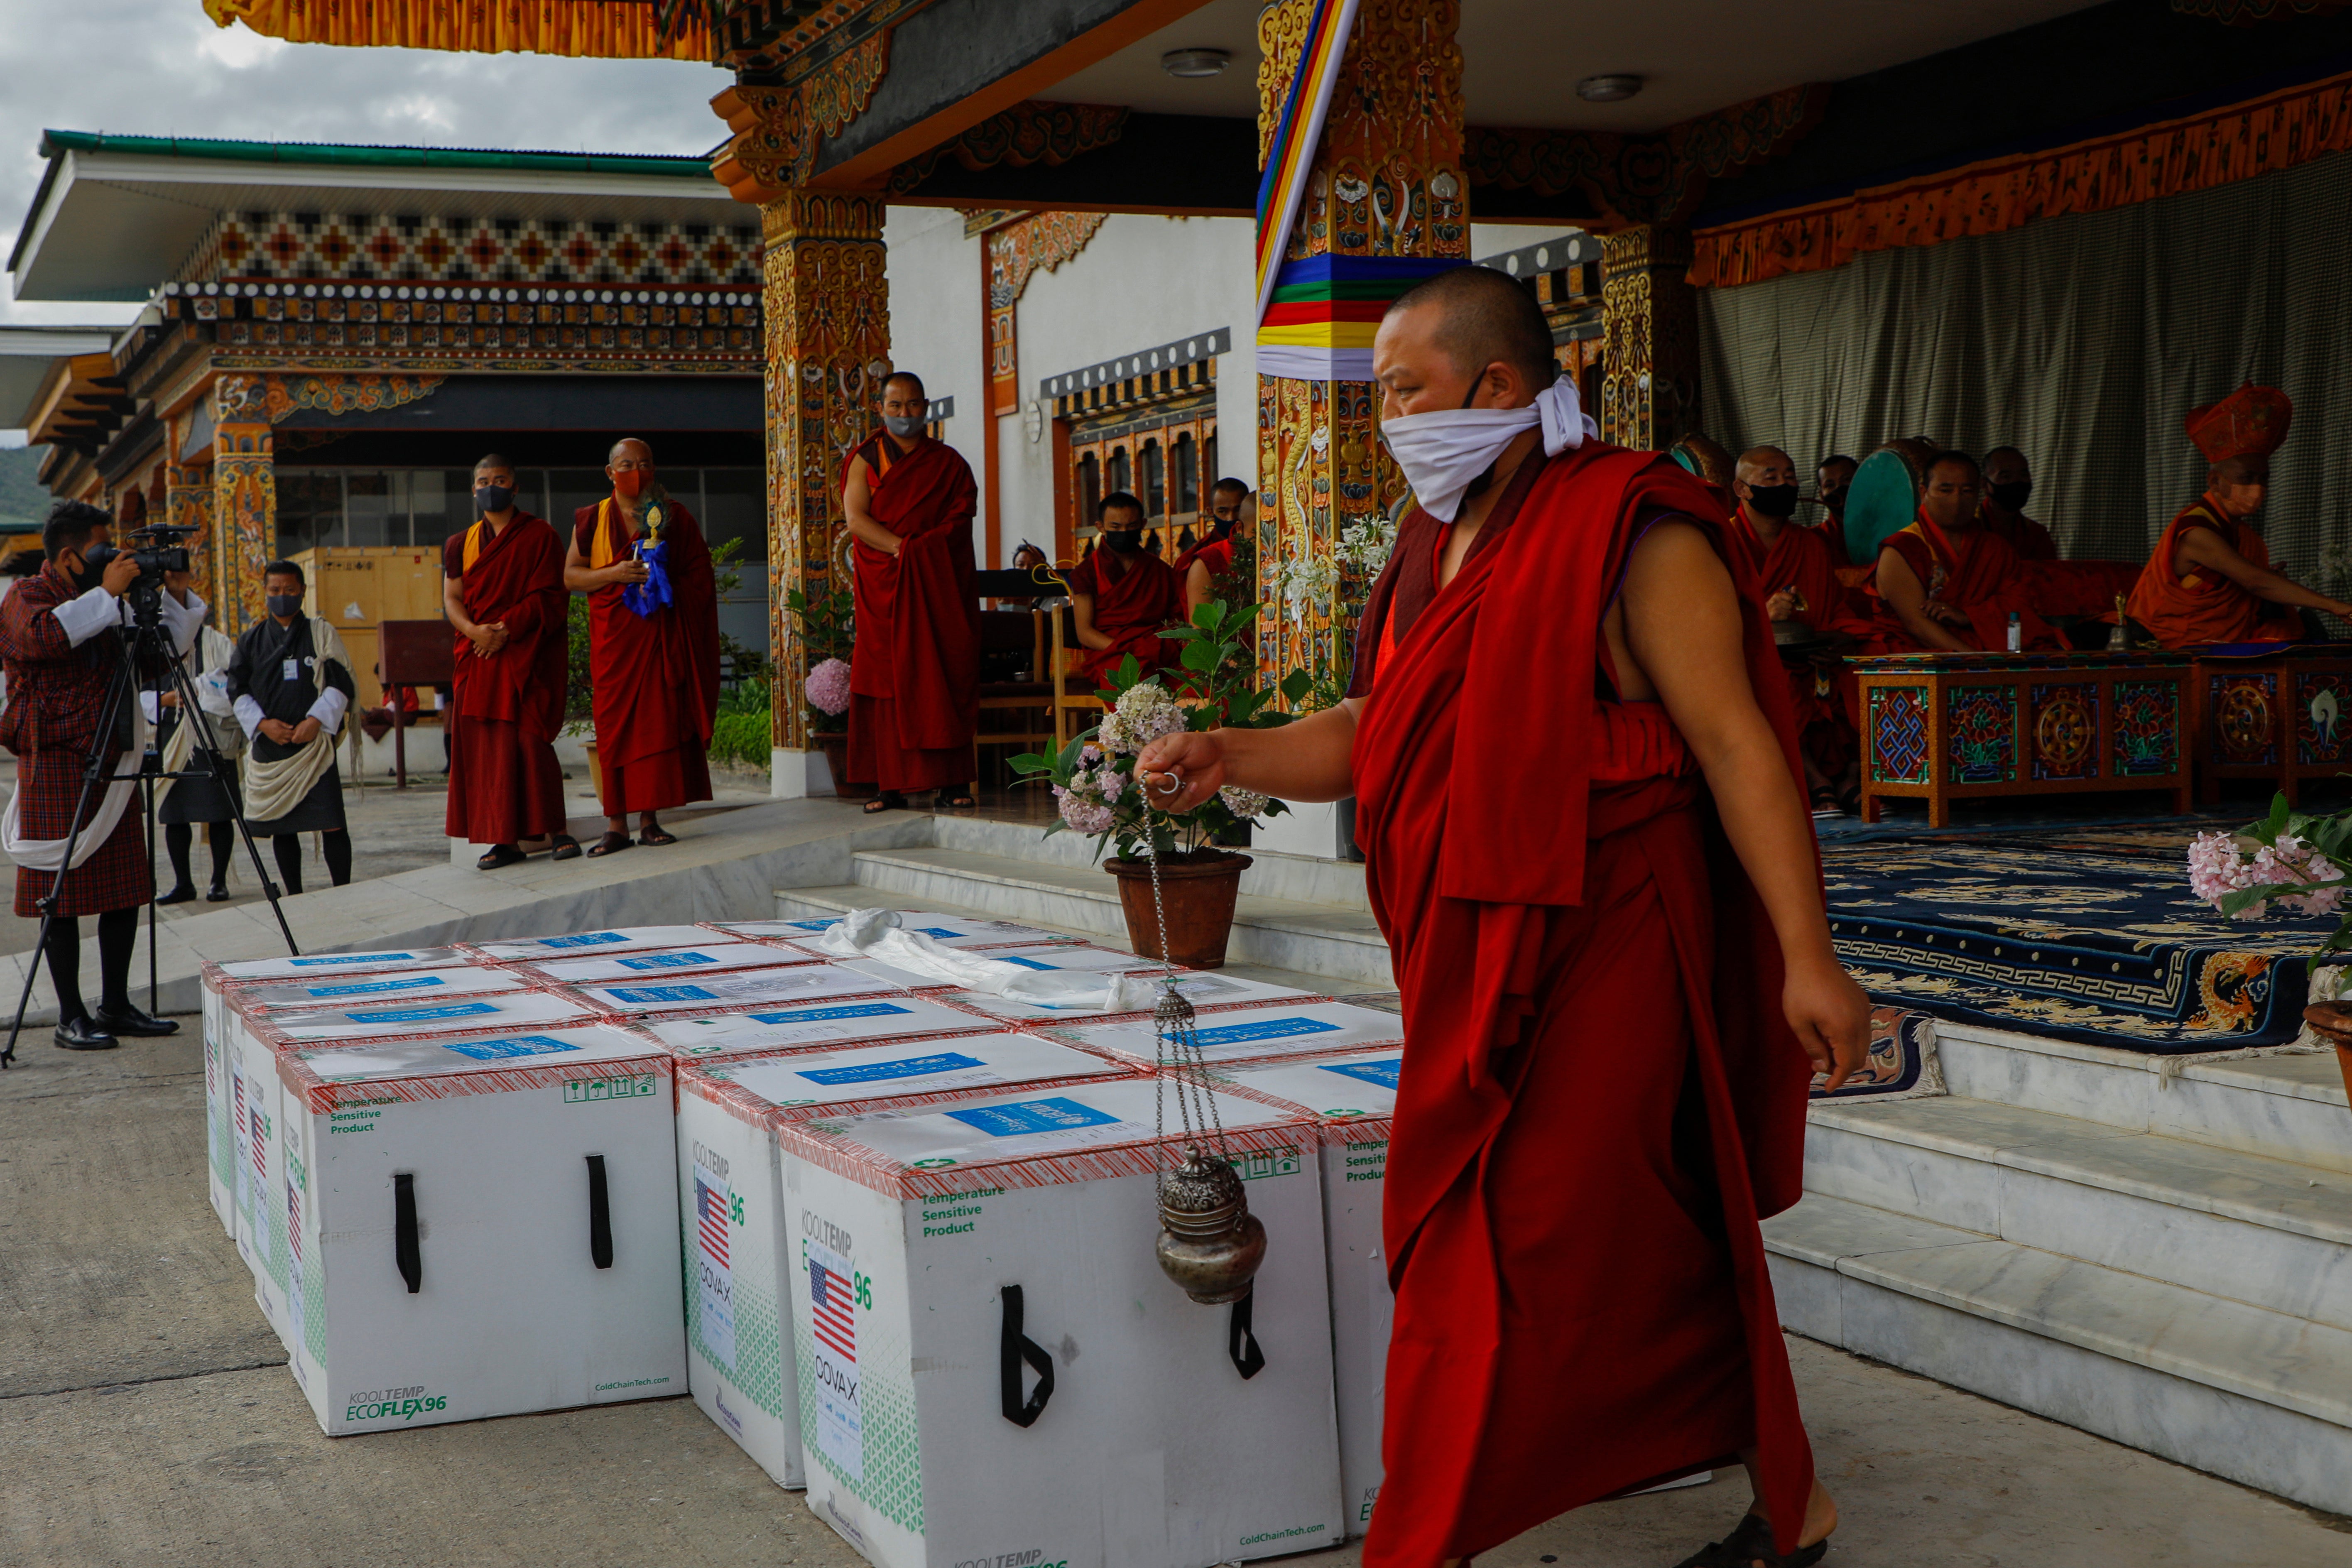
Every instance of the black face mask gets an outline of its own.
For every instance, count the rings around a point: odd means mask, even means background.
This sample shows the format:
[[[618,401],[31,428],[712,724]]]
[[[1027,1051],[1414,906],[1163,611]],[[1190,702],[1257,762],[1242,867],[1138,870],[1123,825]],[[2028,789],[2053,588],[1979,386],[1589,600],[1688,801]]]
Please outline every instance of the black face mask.
[[[477,513],[483,516],[509,510],[514,503],[514,489],[506,486],[489,485],[477,489],[473,493]]]
[[[301,606],[301,597],[298,595],[270,595],[266,597],[266,608],[270,616],[290,618],[299,614]]]
[[[1792,484],[1751,488],[1747,504],[1759,515],[1785,520],[1793,514],[1799,497],[1798,486]]]
[[[1141,546],[1142,531],[1139,528],[1129,531],[1106,531],[1103,536],[1104,542],[1113,551],[1125,555],[1131,555],[1139,552]]]
[[[2021,512],[2034,488],[2031,479],[1993,484],[1988,487],[1987,494],[1995,505],[2007,511]]]
[[[1820,492],[1818,499],[1820,502],[1832,517],[1841,519],[1848,492],[1848,487],[1839,486]]]
[[[77,593],[87,591],[98,579],[98,574],[89,569],[86,558],[77,564],[69,565],[61,555],[58,563],[61,571]]]

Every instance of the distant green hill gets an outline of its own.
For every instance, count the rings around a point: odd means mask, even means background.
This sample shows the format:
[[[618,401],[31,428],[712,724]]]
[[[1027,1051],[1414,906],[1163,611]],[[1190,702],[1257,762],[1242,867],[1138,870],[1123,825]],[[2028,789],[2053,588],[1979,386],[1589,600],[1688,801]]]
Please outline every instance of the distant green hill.
[[[0,532],[22,532],[38,530],[51,505],[51,495],[37,482],[37,474],[47,452],[46,446],[0,449]]]

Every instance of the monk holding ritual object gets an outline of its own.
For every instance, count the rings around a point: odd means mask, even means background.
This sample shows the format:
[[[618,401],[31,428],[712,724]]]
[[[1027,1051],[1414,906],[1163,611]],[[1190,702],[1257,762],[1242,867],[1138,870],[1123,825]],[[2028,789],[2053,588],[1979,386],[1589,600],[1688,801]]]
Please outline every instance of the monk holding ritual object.
[[[1144,506],[1133,494],[1114,490],[1097,503],[1098,549],[1063,575],[1071,592],[1076,637],[1087,652],[1080,675],[1099,687],[1130,656],[1136,658],[1145,677],[1179,663],[1182,643],[1160,637],[1161,630],[1186,620],[1184,581],[1169,563],[1142,547]]]
[[[1881,605],[1875,637],[1878,652],[2005,650],[2010,616],[2018,616],[2022,648],[2064,650],[2065,640],[2026,604],[2017,552],[1978,522],[1983,483],[1978,462],[1964,452],[1945,452],[1932,459],[1925,471],[1925,495],[1915,522],[1884,541],[1876,565],[1875,584]]]
[[[716,584],[709,550],[693,516],[657,483],[651,447],[640,439],[624,438],[607,456],[612,495],[575,512],[574,531],[562,572],[566,589],[589,595],[592,700],[607,830],[589,855],[602,856],[631,846],[627,816],[639,815],[637,843],[660,847],[677,841],[658,822],[657,811],[712,797],[707,751],[715,722],[719,679]]]
[[[848,766],[853,782],[878,784],[880,795],[864,808],[870,813],[906,806],[906,794],[932,789],[938,807],[971,807],[968,785],[975,777],[979,629],[971,529],[978,488],[961,454],[927,433],[928,400],[923,383],[912,373],[898,372],[883,384],[882,430],[854,451],[845,467],[843,492],[853,560],[856,635],[852,658]]]
[[[449,837],[490,846],[476,865],[488,871],[523,860],[522,841],[547,838],[557,860],[579,857],[580,847],[568,833],[561,769],[551,745],[562,725],[568,669],[568,633],[562,542],[549,523],[516,506],[517,480],[509,458],[493,453],[479,459],[473,473],[475,523],[444,542],[444,609],[456,634],[453,700],[445,719],[450,773],[446,829]]]
[[[1868,628],[1844,613],[1843,594],[1827,543],[1818,531],[1790,521],[1799,497],[1796,467],[1789,455],[1776,447],[1759,447],[1739,457],[1732,488],[1739,504],[1730,519],[1730,531],[1752,549],[1765,595],[1765,615],[1778,627],[1795,625],[1815,635],[1823,651],[1834,641],[1867,635]],[[1784,650],[1782,658],[1800,736],[1800,754],[1815,811],[1843,810],[1843,802],[1856,798],[1859,750],[1852,707],[1852,682],[1839,659],[1819,668],[1811,658]]]
[[[1983,464],[1984,494],[1978,520],[1986,531],[2005,540],[2022,562],[2054,562],[2061,558],[2049,529],[2022,511],[2034,488],[2031,469],[2024,454],[2014,446],[1995,447],[1986,454]]]
[[[1368,1568],[1438,1568],[1489,1549],[1560,1511],[1744,1458],[1757,1489],[1750,1515],[1685,1565],[1811,1565],[1822,1556],[1836,1510],[1813,1477],[1758,1224],[1798,1199],[1810,1058],[1836,1085],[1864,1058],[1869,1004],[1833,956],[1782,678],[1748,551],[1727,539],[1713,489],[1662,455],[1601,444],[1552,363],[1550,334],[1531,292],[1501,272],[1466,266],[1422,282],[1390,307],[1373,345],[1386,441],[1419,500],[1365,608],[1349,698],[1280,731],[1220,730],[1161,737],[1138,759],[1153,803],[1185,810],[1226,784],[1310,801],[1354,795],[1371,904],[1393,953],[1406,1034],[1382,1226],[1397,1311],[1387,1371],[1383,1480],[1363,1552]]]
[[[2295,608],[2306,606],[2352,619],[2352,606],[2303,588],[2271,568],[2264,539],[2253,523],[2266,497],[2271,458],[2287,437],[2293,405],[2283,392],[2249,384],[2220,403],[2193,410],[2185,419],[2186,431],[2210,465],[2205,494],[2175,516],[2133,589],[2126,612],[2168,648],[2249,642],[2299,640],[2305,633]]]

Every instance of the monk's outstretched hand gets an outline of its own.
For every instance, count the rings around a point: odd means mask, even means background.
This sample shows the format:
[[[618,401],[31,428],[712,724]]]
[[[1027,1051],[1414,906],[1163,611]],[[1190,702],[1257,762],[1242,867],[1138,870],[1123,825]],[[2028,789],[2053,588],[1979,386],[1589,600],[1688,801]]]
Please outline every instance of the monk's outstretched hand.
[[[1827,1074],[1827,1089],[1838,1089],[1866,1063],[1870,1036],[1870,1003],[1867,995],[1834,959],[1790,963],[1785,978],[1783,1005],[1786,1017],[1817,1073]]]
[[[1202,805],[1227,781],[1223,744],[1216,732],[1183,731],[1150,742],[1137,758],[1136,775],[1152,808],[1165,812],[1183,812]]]

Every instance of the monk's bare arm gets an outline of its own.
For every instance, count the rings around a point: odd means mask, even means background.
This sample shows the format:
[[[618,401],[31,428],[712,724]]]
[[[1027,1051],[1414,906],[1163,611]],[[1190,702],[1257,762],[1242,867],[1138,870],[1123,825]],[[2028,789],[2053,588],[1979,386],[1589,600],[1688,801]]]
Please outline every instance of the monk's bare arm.
[[[1352,698],[1288,726],[1267,730],[1223,729],[1168,736],[1149,744],[1139,756],[1138,772],[1180,777],[1182,788],[1171,797],[1153,780],[1150,799],[1162,809],[1182,811],[1199,805],[1223,785],[1234,784],[1292,802],[1328,802],[1353,795],[1351,753],[1361,700]]]
[[[1875,584],[1880,596],[1894,608],[1906,631],[1925,647],[1968,652],[1968,646],[1951,634],[1931,613],[1926,592],[1916,573],[1897,550],[1882,549],[1875,570]]]
[[[1801,1045],[1835,1087],[1865,1058],[1868,1042],[1868,1000],[1842,967],[1832,948],[1811,820],[1778,738],[1755,700],[1744,656],[1741,606],[1730,575],[1704,535],[1689,524],[1668,522],[1653,527],[1633,552],[1622,599],[1623,645],[1697,760],[1706,778],[1724,829],[1766,909],[1787,965],[1783,1007]]]
[[[870,511],[871,492],[869,469],[863,458],[852,458],[844,491],[845,512],[849,531],[854,538],[871,548],[889,555],[897,556],[902,547],[902,540],[873,518]]]
[[[1113,639],[1097,629],[1094,620],[1094,595],[1073,592],[1070,595],[1075,633],[1081,646],[1097,651],[1113,647]]]
[[[1213,579],[1206,563],[1197,559],[1188,565],[1184,587],[1188,619],[1192,612],[1209,601],[1212,595]]]
[[[2352,606],[2307,590],[2277,573],[2249,561],[2210,528],[2187,528],[2174,552],[2176,574],[2191,567],[2225,577],[2251,594],[2270,602],[2317,609],[2352,619]]]
[[[591,566],[581,553],[576,538],[568,546],[563,573],[563,584],[568,593],[586,594],[615,583],[644,582],[650,576],[647,569],[633,556],[625,557],[600,569]]]
[[[495,652],[504,635],[502,625],[486,626],[473,621],[467,614],[463,604],[461,580],[445,574],[442,581],[445,613],[452,627],[474,645],[475,651],[484,657]]]

